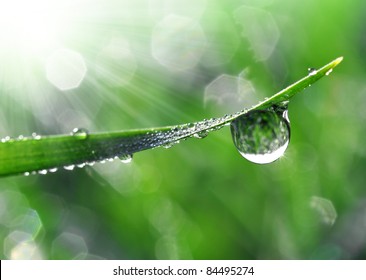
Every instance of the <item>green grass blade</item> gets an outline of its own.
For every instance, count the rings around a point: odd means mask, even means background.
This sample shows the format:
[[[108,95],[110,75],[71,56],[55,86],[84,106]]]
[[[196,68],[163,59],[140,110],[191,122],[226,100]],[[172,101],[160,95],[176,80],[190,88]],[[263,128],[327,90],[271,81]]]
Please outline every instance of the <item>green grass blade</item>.
[[[193,123],[167,127],[133,130],[105,133],[96,133],[84,135],[65,135],[34,137],[18,139],[14,139],[2,138],[0,145],[0,176],[5,176],[19,174],[29,174],[39,172],[44,173],[51,169],[68,166],[71,168],[76,165],[82,166],[103,160],[130,155],[140,151],[166,145],[171,145],[181,140],[187,139],[191,137],[209,133],[211,131],[219,129],[239,116],[247,113],[253,110],[264,109],[287,101],[295,95],[324,76],[329,74],[342,60],[342,56],[319,69],[311,75],[305,77],[269,98],[261,102],[249,109],[245,109],[232,115],[227,115],[221,118],[215,118]]]

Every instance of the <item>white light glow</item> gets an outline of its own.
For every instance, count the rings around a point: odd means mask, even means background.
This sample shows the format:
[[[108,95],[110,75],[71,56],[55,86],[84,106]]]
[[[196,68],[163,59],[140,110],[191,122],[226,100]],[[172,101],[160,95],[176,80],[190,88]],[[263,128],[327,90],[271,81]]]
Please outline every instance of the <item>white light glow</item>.
[[[50,82],[60,90],[69,90],[78,87],[81,83],[85,76],[87,69],[83,57],[78,53],[72,50],[66,49],[60,49],[56,51],[47,59],[46,68],[47,77]]]
[[[52,42],[53,34],[57,26],[56,7],[52,5],[52,1],[42,0],[36,0],[30,1],[24,0],[0,1],[0,39],[2,43],[2,48],[7,47],[13,47],[35,51],[43,49]]]

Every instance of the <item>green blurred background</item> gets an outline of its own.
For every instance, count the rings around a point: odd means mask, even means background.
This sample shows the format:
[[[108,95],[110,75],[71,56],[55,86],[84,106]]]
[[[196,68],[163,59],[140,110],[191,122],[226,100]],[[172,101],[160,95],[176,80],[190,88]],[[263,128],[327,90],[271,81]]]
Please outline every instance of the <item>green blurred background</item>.
[[[128,164],[115,161],[71,171],[61,170],[53,174],[0,178],[0,259],[362,259],[366,256],[366,169],[365,126],[366,112],[365,61],[366,47],[365,2],[360,0],[347,1],[233,0],[98,0],[28,1],[0,1],[0,136],[69,133],[77,126],[95,132],[171,125],[201,120],[234,112],[273,94],[307,74],[307,67],[319,67],[340,56],[345,59],[332,73],[298,95],[290,102],[291,142],[284,156],[273,164],[258,165],[248,162],[235,150],[228,126],[201,140],[191,139],[169,149],[159,148],[135,154],[132,162]]]

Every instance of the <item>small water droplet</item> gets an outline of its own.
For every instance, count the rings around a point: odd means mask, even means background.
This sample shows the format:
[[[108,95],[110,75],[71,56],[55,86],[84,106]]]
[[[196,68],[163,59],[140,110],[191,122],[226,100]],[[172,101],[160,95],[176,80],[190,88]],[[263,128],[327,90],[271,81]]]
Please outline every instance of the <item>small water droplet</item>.
[[[314,68],[308,68],[308,75],[311,76],[316,75],[317,74],[317,70]]]
[[[198,132],[192,135],[194,136],[192,137],[196,137],[194,138],[200,139],[204,138],[208,136],[208,131],[201,131],[199,132]]]
[[[131,163],[132,161],[133,156],[130,154],[126,154],[128,155],[123,155],[118,158],[120,159],[122,163]]]
[[[88,136],[89,133],[86,129],[82,128],[74,128],[71,134],[72,135],[76,137],[81,140],[85,140]]]
[[[79,168],[81,168],[85,167],[86,163],[83,163],[75,165]]]
[[[194,128],[195,126],[195,124],[193,123],[189,123],[188,126],[188,128]]]
[[[33,138],[33,139],[38,140],[42,139],[41,138],[41,136],[36,134],[34,131],[31,135]]]
[[[23,140],[24,138],[24,136],[23,135],[19,135],[18,138],[18,140]]]
[[[30,172],[24,172],[24,176],[29,176],[30,174]]]
[[[85,163],[90,166],[92,166],[96,163],[93,161]]]
[[[69,165],[62,167],[66,170],[69,170],[70,171],[74,169],[75,167],[75,165]]]
[[[331,69],[327,71],[325,75],[327,76],[333,71],[332,67]]]
[[[57,168],[52,168],[48,170],[50,173],[53,173],[57,171],[59,169]]]
[[[253,111],[239,117],[231,122],[231,131],[234,143],[241,155],[248,160],[254,163],[263,164],[270,163],[281,157],[284,153],[288,146],[290,138],[290,125],[286,118],[287,116],[286,110],[281,112],[272,108],[268,110],[261,110]]]
[[[162,145],[163,148],[168,149],[172,147],[173,145],[172,141],[171,143],[169,143]]]
[[[49,172],[45,169],[44,170],[40,170],[39,169],[38,174],[45,175]]]

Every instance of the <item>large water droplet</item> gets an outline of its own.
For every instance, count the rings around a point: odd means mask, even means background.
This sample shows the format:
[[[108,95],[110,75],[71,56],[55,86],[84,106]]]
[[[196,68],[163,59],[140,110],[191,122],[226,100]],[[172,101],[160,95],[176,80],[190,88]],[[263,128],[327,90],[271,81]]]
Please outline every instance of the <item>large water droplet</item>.
[[[88,130],[87,130],[83,128],[74,128],[71,134],[72,135],[76,137],[81,140],[83,140],[87,138],[88,136],[88,132],[89,134]]]
[[[250,112],[237,118],[231,122],[231,131],[234,143],[241,155],[248,160],[254,163],[261,164],[271,163],[281,157],[284,153],[288,146],[290,138],[290,127],[286,109],[272,108],[268,110],[259,110]]]

